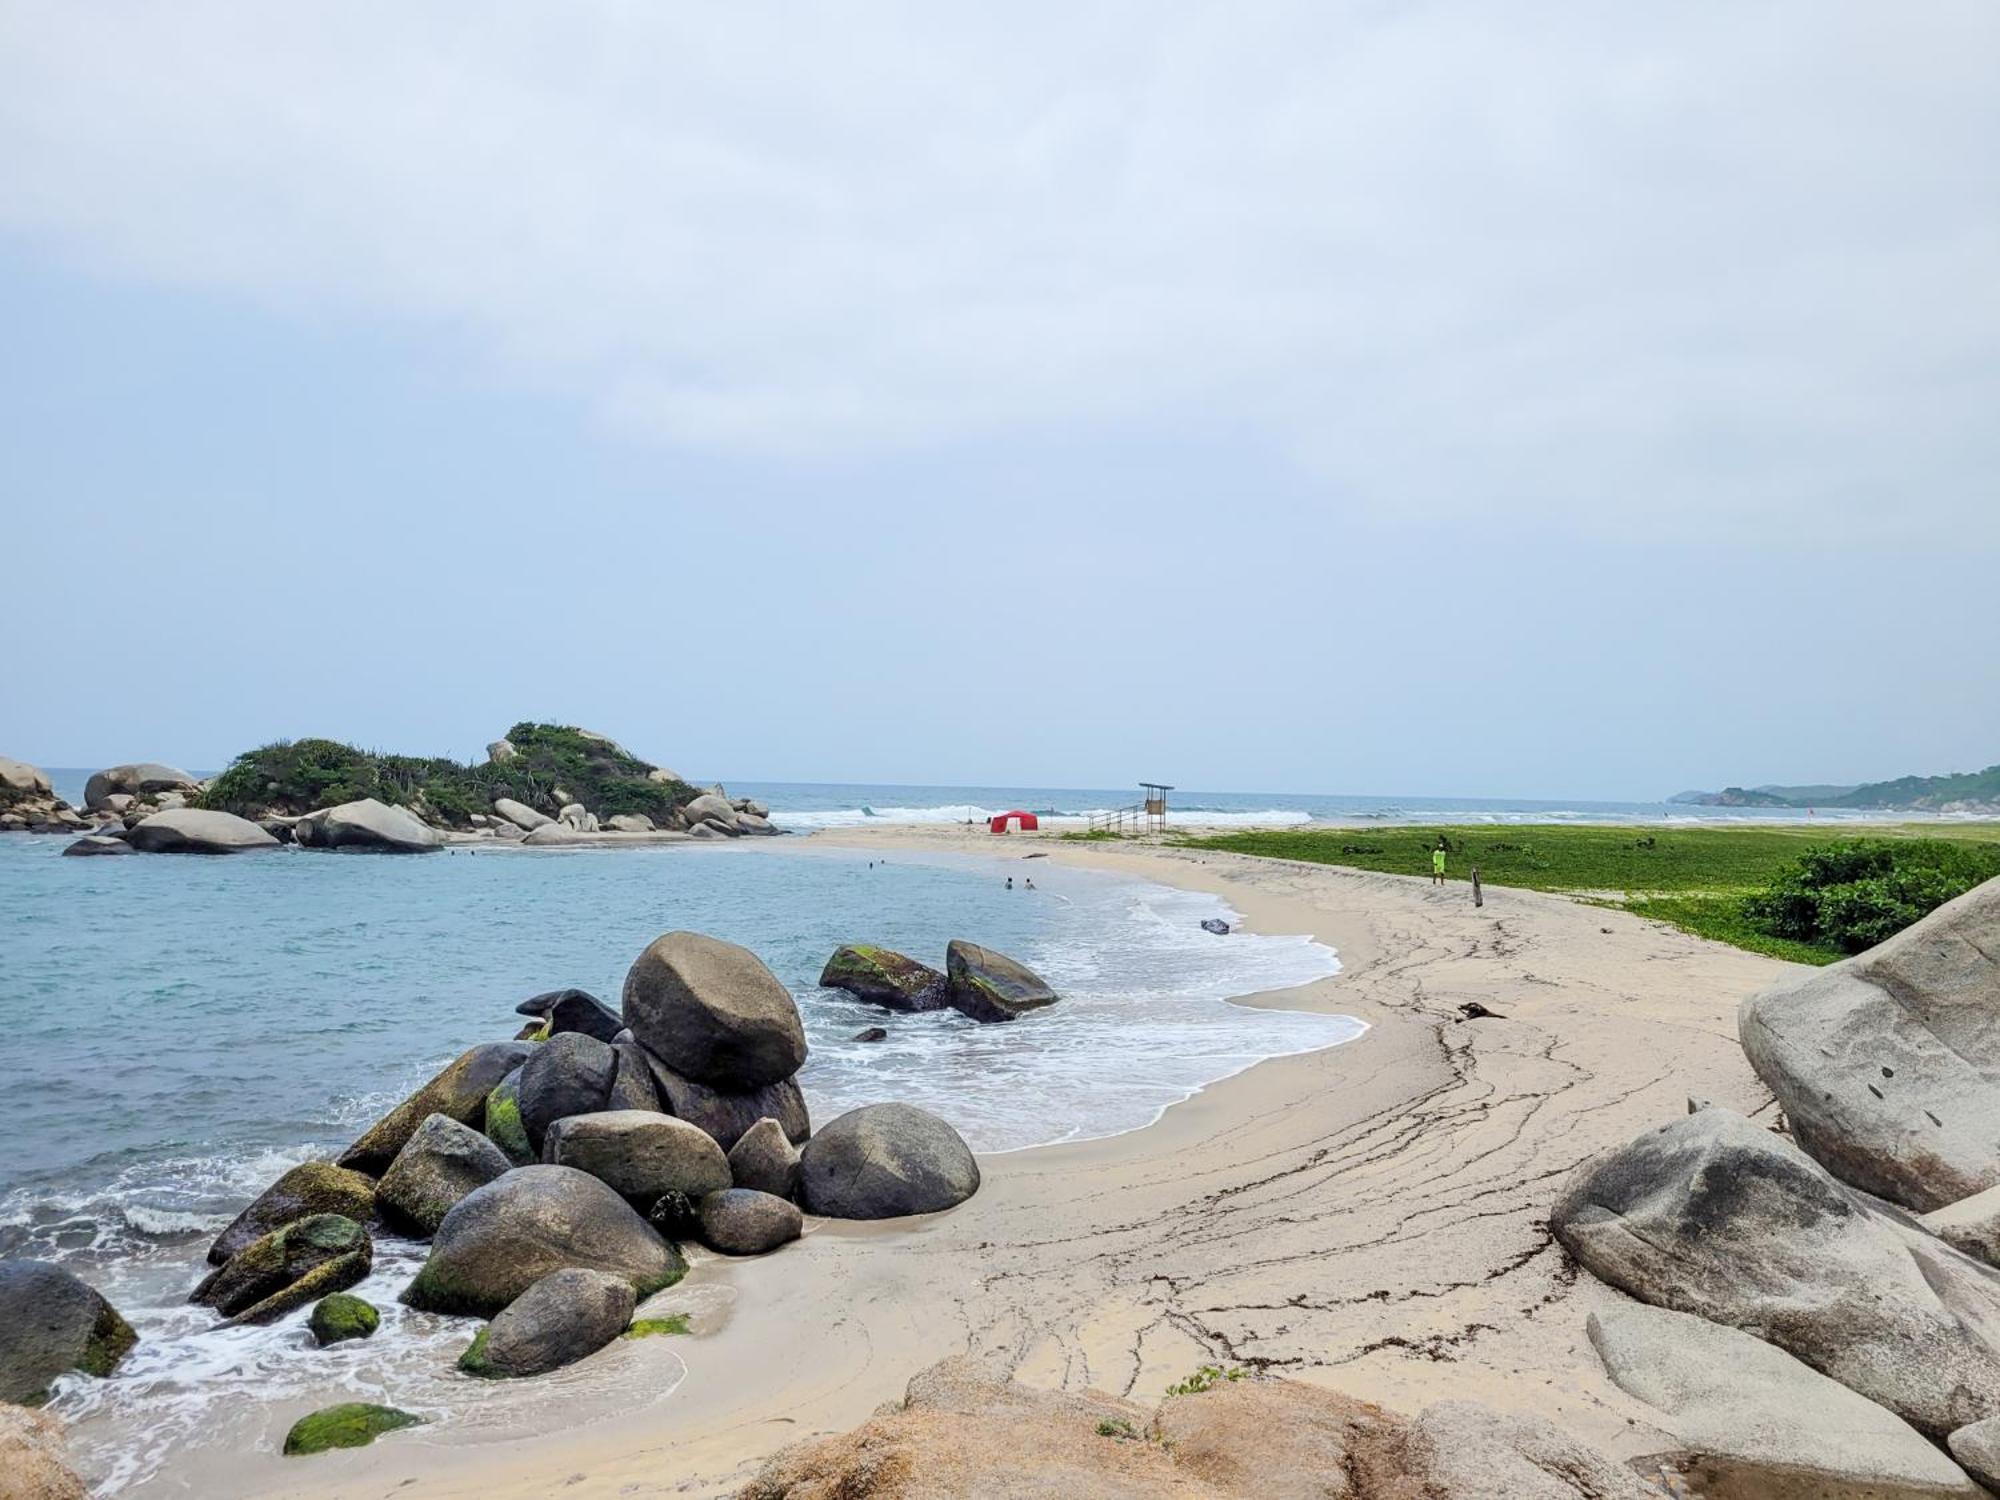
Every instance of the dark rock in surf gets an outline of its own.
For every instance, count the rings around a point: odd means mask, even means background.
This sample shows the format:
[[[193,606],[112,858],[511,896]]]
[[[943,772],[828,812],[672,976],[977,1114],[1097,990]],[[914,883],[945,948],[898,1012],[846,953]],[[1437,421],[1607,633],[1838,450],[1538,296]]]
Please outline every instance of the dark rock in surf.
[[[823,987],[840,989],[866,1001],[900,1012],[920,1012],[946,1008],[950,1003],[947,976],[899,952],[875,945],[846,945],[836,950],[825,965],[818,983]]]
[[[562,1268],[543,1276],[498,1314],[457,1361],[459,1369],[481,1378],[525,1378],[573,1364],[613,1342],[628,1326],[636,1303],[634,1288],[625,1278],[601,1271],[581,1268]]]
[[[210,1265],[222,1265],[259,1238],[298,1220],[322,1214],[339,1214],[366,1225],[375,1218],[375,1184],[367,1175],[326,1161],[309,1161],[289,1169],[221,1232],[206,1254]]]
[[[103,1296],[72,1273],[51,1263],[29,1260],[0,1260],[0,1401],[34,1404],[43,1399],[55,1378],[74,1369],[99,1377],[108,1376],[137,1341],[137,1335]]]
[[[605,1107],[617,1069],[618,1056],[607,1043],[577,1031],[552,1037],[538,1046],[522,1067],[519,1088],[521,1117],[530,1144],[539,1156],[549,1127],[560,1118],[600,1111]]]
[[[947,960],[951,1005],[982,1024],[1012,1021],[1029,1012],[1056,1003],[1059,997],[1039,976],[1019,962],[997,952],[957,938],[948,945]]]
[[[106,834],[91,834],[78,839],[67,846],[62,851],[65,856],[108,856],[129,855],[136,852],[124,839]]]
[[[441,1114],[429,1115],[398,1154],[376,1188],[376,1205],[387,1222],[422,1239],[433,1234],[449,1209],[470,1192],[508,1171],[511,1164],[503,1150],[481,1132]]]
[[[946,1121],[911,1105],[894,1103],[861,1107],[837,1118],[812,1138],[800,1153],[800,1197],[808,1210],[831,1218],[876,1219],[943,1211],[971,1197],[981,1183],[977,1163],[961,1137]]]
[[[750,950],[701,934],[671,931],[652,943],[629,970],[623,989],[623,1018],[643,1047],[682,1076],[719,1090],[738,1092],[760,1088],[790,1078],[805,1061],[807,1049],[801,1018],[791,994]]]
[[[793,1078],[745,1092],[725,1092],[680,1075],[653,1056],[648,1055],[653,1077],[664,1106],[675,1116],[701,1127],[728,1152],[757,1121],[767,1116],[776,1119],[789,1139],[798,1144],[810,1136],[810,1123],[803,1094]]]
[[[1199,925],[1204,930],[1217,935],[1226,935],[1231,931],[1230,924],[1225,920],[1218,918],[1208,918],[1201,921]]]
[[[612,1041],[624,1026],[622,1019],[588,992],[573,987],[541,993],[516,1006],[517,1014],[539,1018],[549,1023],[549,1035],[567,1032],[581,1032],[607,1042]]]
[[[384,1171],[426,1118],[435,1112],[475,1127],[483,1127],[486,1099],[497,1084],[538,1050],[534,1044],[516,1041],[485,1044],[468,1050],[376,1123],[338,1158],[338,1165],[377,1175]]]
[[[372,1242],[366,1228],[341,1215],[329,1214],[302,1219],[262,1237],[204,1278],[189,1301],[214,1308],[235,1324],[269,1323],[332,1292],[343,1291],[364,1279],[372,1266]]]
[[[862,1043],[874,1043],[886,1040],[889,1034],[886,1029],[879,1027],[869,1027],[855,1034],[850,1040]]]

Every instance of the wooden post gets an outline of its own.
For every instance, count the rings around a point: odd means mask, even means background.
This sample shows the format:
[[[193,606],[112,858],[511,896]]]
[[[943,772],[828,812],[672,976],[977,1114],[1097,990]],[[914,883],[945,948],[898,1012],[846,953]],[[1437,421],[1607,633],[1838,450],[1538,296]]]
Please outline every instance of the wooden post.
[[[1470,872],[1475,908],[1483,907],[1483,894],[1478,866],[1472,866]]]

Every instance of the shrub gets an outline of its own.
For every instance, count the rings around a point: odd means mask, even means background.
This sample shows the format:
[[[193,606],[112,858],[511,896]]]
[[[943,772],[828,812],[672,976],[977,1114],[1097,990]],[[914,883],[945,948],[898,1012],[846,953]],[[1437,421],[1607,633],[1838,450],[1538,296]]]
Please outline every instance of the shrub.
[[[1895,935],[1947,901],[2000,874],[2000,846],[1978,847],[1931,839],[1850,840],[1810,850],[1799,858],[1795,867],[1766,890],[1743,899],[1742,910],[1750,925],[1775,937],[1830,947],[1846,954],[1858,953]]]

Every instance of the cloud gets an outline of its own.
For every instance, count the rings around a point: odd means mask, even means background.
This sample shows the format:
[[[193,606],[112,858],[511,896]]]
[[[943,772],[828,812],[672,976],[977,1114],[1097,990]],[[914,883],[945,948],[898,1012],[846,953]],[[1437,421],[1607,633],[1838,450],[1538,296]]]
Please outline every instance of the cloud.
[[[1356,511],[1450,522],[1469,513],[1604,531],[1887,537],[1926,531],[2000,542],[2000,209],[1990,147],[2000,136],[2000,13],[1985,3],[1690,5],[1651,9],[1475,5],[1019,6],[983,19],[918,5],[667,7],[613,0],[564,5],[6,3],[0,6],[0,227],[103,272],[249,297],[303,319],[383,319],[462,349],[468,368],[581,401],[615,432],[686,447],[802,460],[1074,433],[1214,431],[1283,455]]]

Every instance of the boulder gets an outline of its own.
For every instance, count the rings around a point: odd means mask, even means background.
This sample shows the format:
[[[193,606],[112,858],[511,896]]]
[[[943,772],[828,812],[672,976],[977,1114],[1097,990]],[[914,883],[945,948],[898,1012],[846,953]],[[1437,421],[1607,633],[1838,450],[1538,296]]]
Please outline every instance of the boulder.
[[[603,1111],[617,1070],[617,1053],[605,1042],[581,1032],[567,1032],[539,1044],[522,1068],[519,1091],[521,1117],[530,1144],[539,1155],[549,1127],[563,1117]]]
[[[1924,1215],[1919,1219],[1924,1227],[1953,1247],[1992,1267],[2000,1267],[2000,1185]]]
[[[39,800],[53,798],[52,784],[45,773],[31,764],[0,755],[0,795],[0,800],[30,799]]]
[[[336,1292],[325,1297],[315,1304],[308,1319],[308,1326],[318,1346],[325,1347],[335,1343],[368,1338],[378,1329],[380,1318],[378,1310],[365,1299],[343,1292]]]
[[[140,796],[176,791],[191,792],[200,787],[197,778],[178,768],[158,763],[132,763],[99,770],[88,779],[85,791],[85,806],[94,811],[106,806],[110,797],[117,794]]]
[[[369,797],[312,812],[294,822],[294,841],[308,847],[397,853],[428,852],[444,847],[444,836],[405,807],[389,805]]]
[[[623,1018],[643,1047],[679,1074],[721,1090],[742,1092],[790,1078],[806,1060],[807,1048],[801,1018],[790,992],[752,952],[739,946],[692,932],[670,932],[653,942],[630,968],[623,988]]]
[[[1954,1431],[1948,1436],[1947,1446],[1952,1458],[1978,1482],[1994,1493],[2000,1493],[2000,1414]]]
[[[735,825],[739,832],[748,835],[776,835],[781,831],[765,817],[755,813],[740,811],[736,814]]]
[[[795,1078],[745,1091],[723,1091],[680,1075],[653,1056],[646,1054],[661,1103],[677,1117],[699,1126],[728,1152],[761,1117],[777,1118],[790,1140],[802,1143],[810,1134],[810,1122],[804,1098]]]
[[[560,1165],[531,1165],[511,1171],[460,1200],[440,1224],[427,1261],[401,1298],[405,1304],[425,1311],[492,1316],[551,1271],[571,1266],[604,1271],[625,1279],[641,1297],[672,1284],[686,1270],[684,1261],[615,1190],[587,1173]]]
[[[692,1199],[732,1185],[730,1166],[722,1150],[706,1132],[682,1119],[644,1110],[616,1110],[570,1116],[551,1125],[544,1143],[543,1160],[585,1171],[640,1205],[649,1207],[663,1192],[680,1191]]]
[[[493,1180],[511,1168],[507,1155],[481,1132],[439,1113],[428,1116],[399,1152],[377,1185],[375,1201],[386,1222],[420,1238],[432,1235],[449,1209],[473,1190]]]
[[[710,792],[698,796],[682,806],[681,810],[691,829],[697,824],[711,823],[720,830],[726,830],[734,826],[736,810],[726,797]]]
[[[647,1055],[637,1043],[629,1038],[612,1043],[618,1058],[611,1087],[603,1107],[608,1110],[642,1110],[659,1112],[663,1108]]]
[[[744,1133],[729,1150],[727,1160],[734,1185],[789,1199],[797,1196],[800,1155],[777,1119],[767,1116],[761,1118]]]
[[[889,1034],[885,1028],[877,1026],[866,1028],[852,1036],[851,1040],[862,1043],[876,1043],[886,1040]]]
[[[368,1175],[324,1161],[309,1161],[289,1169],[236,1217],[211,1245],[206,1258],[211,1265],[221,1265],[262,1237],[299,1220],[323,1214],[339,1214],[365,1225],[375,1218],[375,1185]]]
[[[566,988],[535,996],[517,1006],[517,1013],[541,1017],[548,1022],[550,1036],[567,1032],[579,1032],[609,1043],[624,1028],[622,1019],[589,993],[580,989]]]
[[[1832,966],[1789,975],[1743,1003],[1739,1013],[1739,1038],[1754,1069],[1777,1096],[1799,1146],[1845,1182],[1918,1211],[1936,1210],[2000,1183],[2000,1076],[2000,878],[1968,892],[1871,950]]]
[[[495,1086],[539,1049],[532,1043],[511,1041],[479,1045],[463,1054],[387,1114],[343,1152],[337,1163],[375,1176],[384,1171],[426,1118],[439,1113],[470,1126],[483,1127],[486,1101]]]
[[[67,1462],[65,1438],[61,1422],[54,1415],[0,1402],[0,1473],[6,1476],[4,1492],[9,1500],[90,1500],[87,1487]]]
[[[637,1299],[629,1281],[603,1271],[566,1267],[543,1276],[495,1316],[458,1360],[459,1369],[484,1378],[515,1378],[533,1376],[574,1363],[615,1341],[628,1327]]]
[[[153,813],[130,827],[125,839],[136,852],[148,853],[232,854],[280,848],[279,841],[254,823],[228,812],[190,809],[179,809]]]
[[[840,989],[872,1003],[900,1012],[921,1012],[946,1008],[951,1004],[947,976],[894,950],[872,945],[846,945],[837,949],[824,967],[818,983],[823,987]]]
[[[648,833],[656,831],[656,826],[651,818],[643,814],[625,813],[611,816],[603,821],[603,826],[611,831],[631,833]]]
[[[1907,1222],[1875,1212],[1796,1147],[1729,1110],[1711,1105],[1586,1163],[1555,1207],[1550,1222],[1559,1240],[1588,1271],[1641,1301],[1733,1326],[1763,1338],[1935,1438],[2000,1410],[2000,1276]]]
[[[1011,1021],[1030,1011],[1056,1003],[1059,997],[1030,969],[1007,956],[962,939],[955,939],[948,944],[947,959],[950,1004],[976,1021],[987,1023]]]
[[[1690,1315],[1635,1303],[1623,1303],[1590,1315],[1588,1333],[1610,1377],[1623,1391],[1654,1409],[1653,1424],[1672,1434],[1676,1446],[1647,1456],[1643,1466],[1669,1465],[1709,1500],[1755,1500],[1759,1497],[1836,1500],[1980,1500],[1978,1489],[1924,1437],[1897,1416],[1749,1334]]]
[[[531,832],[549,825],[554,821],[546,815],[512,798],[500,797],[493,801],[494,812],[524,832]]]
[[[753,1189],[738,1187],[709,1192],[698,1201],[699,1236],[710,1248],[732,1255],[763,1255],[801,1236],[803,1229],[803,1215],[793,1203],[779,1196]]]
[[[1204,930],[1216,935],[1227,935],[1231,931],[1230,924],[1224,919],[1211,917],[1202,920],[1199,925]]]
[[[727,838],[729,835],[717,824],[710,822],[690,823],[687,832],[687,836],[694,839],[710,840]]]
[[[954,1128],[938,1117],[909,1104],[891,1103],[856,1108],[825,1126],[803,1147],[800,1160],[800,1190],[803,1203],[812,1213],[837,1218],[876,1219],[948,1210],[974,1194],[981,1178],[974,1156]]]
[[[570,803],[560,807],[557,816],[557,821],[564,826],[580,832],[592,832],[599,831],[599,821],[596,816],[580,804]]]
[[[1358,1493],[1368,1500],[1486,1500],[1487,1496],[1511,1500],[1657,1500],[1661,1492],[1626,1467],[1539,1417],[1500,1412],[1469,1401],[1446,1401],[1426,1408],[1413,1419],[1401,1439],[1361,1448],[1354,1466]]]
[[[191,1302],[212,1307],[236,1324],[266,1324],[331,1292],[346,1290],[365,1278],[372,1266],[372,1242],[366,1228],[343,1215],[327,1214],[303,1219],[267,1234],[208,1274],[189,1297]]]
[[[0,1261],[0,1402],[39,1403],[56,1377],[73,1370],[100,1377],[108,1375],[137,1341],[137,1335],[104,1297],[69,1271],[47,1262],[13,1259]]]
[[[136,852],[123,838],[110,835],[94,834],[82,837],[65,847],[62,852],[66,856],[78,856],[129,855]]]
[[[487,749],[489,764],[503,764],[516,758],[519,752],[511,741],[504,737],[488,744]]]
[[[384,1433],[424,1423],[425,1419],[396,1408],[370,1403],[343,1403],[313,1412],[295,1422],[284,1441],[283,1451],[286,1456],[302,1456],[329,1450],[367,1446]]]
[[[526,1165],[538,1159],[528,1135],[520,1112],[519,1097],[520,1069],[516,1068],[496,1085],[486,1099],[483,1132],[502,1152],[513,1166]]]

